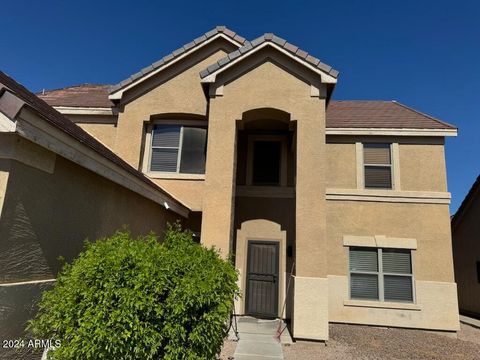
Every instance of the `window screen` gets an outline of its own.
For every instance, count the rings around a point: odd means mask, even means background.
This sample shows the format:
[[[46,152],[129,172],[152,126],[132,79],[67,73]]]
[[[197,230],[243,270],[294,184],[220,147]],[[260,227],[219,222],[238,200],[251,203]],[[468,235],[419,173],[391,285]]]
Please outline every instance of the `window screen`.
[[[392,189],[392,174],[391,153],[390,144],[379,144],[365,143],[363,147],[364,162],[365,188],[379,188]]]
[[[350,284],[350,295],[352,299],[377,300],[384,301],[413,302],[413,280],[411,256],[411,250],[395,249],[384,249],[352,247],[349,252]]]
[[[207,129],[198,127],[191,127],[176,125],[155,125],[152,132],[152,147],[150,165],[150,171],[198,174],[203,174],[205,171],[206,147]]]

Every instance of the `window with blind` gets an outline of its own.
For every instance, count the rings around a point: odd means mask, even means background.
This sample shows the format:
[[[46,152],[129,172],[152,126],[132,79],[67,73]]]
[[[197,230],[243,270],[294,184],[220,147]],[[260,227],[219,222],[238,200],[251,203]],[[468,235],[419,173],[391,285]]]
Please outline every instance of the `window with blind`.
[[[349,251],[350,293],[351,299],[384,301],[393,302],[413,302],[413,278],[411,260],[411,251],[402,249],[391,249],[373,248],[351,247]]]
[[[364,174],[364,184],[365,188],[369,188],[392,189],[392,172],[391,149],[390,144],[366,143],[363,146]]]
[[[152,138],[150,164],[150,171],[193,174],[204,174],[205,170],[206,150],[207,128],[198,127],[175,125],[155,125],[152,131]]]

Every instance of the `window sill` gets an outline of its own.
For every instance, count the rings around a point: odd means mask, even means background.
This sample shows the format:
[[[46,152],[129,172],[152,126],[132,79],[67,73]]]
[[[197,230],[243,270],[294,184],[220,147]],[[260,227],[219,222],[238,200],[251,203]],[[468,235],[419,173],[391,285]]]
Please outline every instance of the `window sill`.
[[[152,172],[146,172],[145,175],[152,179],[167,179],[188,180],[204,180],[205,178],[205,174],[190,174],[174,173]]]
[[[364,300],[344,300],[344,306],[358,307],[377,308],[390,309],[403,310],[422,311],[421,307],[417,304],[411,303],[407,303],[385,302],[370,301]]]

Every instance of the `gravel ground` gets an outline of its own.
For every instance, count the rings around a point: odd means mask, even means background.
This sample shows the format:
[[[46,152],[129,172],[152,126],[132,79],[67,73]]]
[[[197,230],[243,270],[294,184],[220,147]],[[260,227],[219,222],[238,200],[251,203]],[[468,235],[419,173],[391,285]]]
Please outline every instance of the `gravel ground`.
[[[293,344],[283,346],[284,360],[322,359],[331,360],[377,360],[395,359],[402,360],[406,359],[439,360],[464,359],[480,360],[480,330],[465,324],[461,324],[461,329],[458,335],[458,339],[425,331],[338,324],[331,324],[330,329],[330,339],[326,345],[322,343],[297,341]],[[232,359],[237,343],[228,339],[224,344],[219,359],[224,360]]]
[[[223,345],[221,353],[219,357],[220,360],[226,360],[233,359],[233,357],[236,347],[237,342],[235,341],[230,340],[226,340]]]
[[[352,359],[436,359],[480,359],[480,330],[464,324],[463,323],[457,339],[424,331],[389,328],[383,328],[337,324],[332,324],[330,328],[330,339],[327,344],[308,342],[297,342],[289,346],[283,346],[285,360],[316,359],[340,359],[345,360]]]

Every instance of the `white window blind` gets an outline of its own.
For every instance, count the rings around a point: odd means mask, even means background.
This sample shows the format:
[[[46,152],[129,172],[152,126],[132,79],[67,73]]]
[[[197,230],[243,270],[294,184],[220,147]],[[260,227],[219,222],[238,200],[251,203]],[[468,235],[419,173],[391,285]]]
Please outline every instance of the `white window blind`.
[[[365,188],[377,188],[392,189],[392,170],[391,151],[390,144],[367,143],[363,144],[364,170],[364,180]]]
[[[175,125],[155,125],[152,131],[151,156],[150,163],[150,171],[178,173],[202,174],[205,172],[206,148],[206,142],[207,132],[206,128]]]
[[[413,278],[411,260],[411,251],[407,250],[352,247],[349,252],[350,288],[350,297],[353,299],[408,302],[413,302]]]

